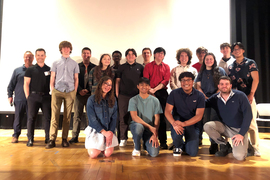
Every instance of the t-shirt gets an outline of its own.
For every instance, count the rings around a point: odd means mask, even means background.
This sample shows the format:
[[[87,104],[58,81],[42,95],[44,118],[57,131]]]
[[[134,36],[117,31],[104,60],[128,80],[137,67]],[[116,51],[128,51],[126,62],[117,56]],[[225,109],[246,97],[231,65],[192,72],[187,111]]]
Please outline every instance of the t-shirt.
[[[145,122],[153,126],[155,117],[154,116],[155,114],[159,114],[163,113],[162,109],[161,108],[159,100],[155,97],[151,95],[150,95],[145,99],[143,99],[139,94],[133,97],[129,100],[128,111],[137,111],[137,115]],[[133,123],[134,123],[134,121],[130,122]]]
[[[206,70],[206,69],[201,73],[199,73],[195,81],[196,82],[201,82],[201,88],[204,93],[207,97],[209,97],[214,94],[215,94],[218,89],[219,88],[215,85],[213,77],[212,72],[211,70]],[[224,69],[220,67],[219,68],[219,72],[221,76],[227,76],[227,75]]]

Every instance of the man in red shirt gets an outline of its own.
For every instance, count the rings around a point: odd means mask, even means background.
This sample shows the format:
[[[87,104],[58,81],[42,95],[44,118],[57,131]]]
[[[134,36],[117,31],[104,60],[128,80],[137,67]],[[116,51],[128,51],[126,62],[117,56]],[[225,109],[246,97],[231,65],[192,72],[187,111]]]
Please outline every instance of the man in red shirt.
[[[161,105],[163,111],[164,112],[165,107],[166,105],[166,101],[168,96],[167,87],[166,87],[169,81],[170,77],[170,68],[167,64],[163,63],[164,56],[166,55],[166,51],[161,47],[159,47],[154,50],[154,61],[146,65],[143,72],[143,76],[149,79],[150,81],[150,86],[151,88],[148,93],[154,96],[158,99]],[[160,143],[160,148],[163,149],[168,149],[168,147],[166,143],[167,139],[166,130],[166,123],[164,113],[163,113],[161,115],[160,113],[160,124],[158,132],[158,136]]]
[[[209,51],[208,50],[202,46],[198,48],[197,47],[196,54],[199,60],[200,61],[192,65],[193,68],[194,66],[195,70],[196,68],[199,73],[201,66],[202,65],[205,54]]]

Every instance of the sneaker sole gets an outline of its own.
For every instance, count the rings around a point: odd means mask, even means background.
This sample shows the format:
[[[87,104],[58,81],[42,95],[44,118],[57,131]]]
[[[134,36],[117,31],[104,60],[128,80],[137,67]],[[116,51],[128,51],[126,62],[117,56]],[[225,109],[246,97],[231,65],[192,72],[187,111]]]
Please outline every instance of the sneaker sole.
[[[181,156],[181,154],[173,154],[173,156]]]

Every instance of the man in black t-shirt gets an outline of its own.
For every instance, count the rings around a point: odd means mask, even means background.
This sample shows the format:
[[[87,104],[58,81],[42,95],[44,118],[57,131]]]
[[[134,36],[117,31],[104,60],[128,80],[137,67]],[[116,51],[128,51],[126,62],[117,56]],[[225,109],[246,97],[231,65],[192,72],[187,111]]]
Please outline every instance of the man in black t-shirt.
[[[27,128],[28,130],[27,134],[28,140],[27,145],[28,147],[33,146],[34,136],[35,123],[39,108],[41,108],[45,119],[45,143],[49,143],[49,134],[51,115],[51,97],[49,93],[50,91],[50,67],[44,63],[46,56],[45,50],[40,48],[36,50],[35,55],[36,60],[37,64],[28,68],[25,73],[24,78],[24,90],[25,96],[27,100],[28,110]]]

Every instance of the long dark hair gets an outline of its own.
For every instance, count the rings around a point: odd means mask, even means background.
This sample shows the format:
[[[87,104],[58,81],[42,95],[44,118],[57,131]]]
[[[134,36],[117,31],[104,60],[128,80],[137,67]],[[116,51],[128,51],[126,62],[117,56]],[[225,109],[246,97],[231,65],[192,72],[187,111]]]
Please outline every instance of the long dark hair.
[[[102,54],[102,56],[100,58],[99,65],[95,67],[93,74],[93,75],[97,80],[98,81],[101,79],[102,75],[102,70],[103,66],[102,61],[103,57],[107,55],[108,56],[111,58],[109,54]],[[113,73],[110,64],[105,71],[105,74],[103,75],[111,77],[113,76]]]
[[[106,95],[105,99],[109,100],[108,101],[108,104],[111,109],[114,106],[115,102],[114,89],[114,85],[113,80],[112,78],[108,76],[105,76],[101,78],[97,86],[97,88],[95,92],[95,103],[96,101],[99,105],[102,99],[103,99],[102,94],[103,94],[102,87],[102,86],[106,81],[111,80],[112,84],[112,88],[111,89]]]
[[[211,74],[212,74],[215,86],[216,87],[218,86],[219,80],[219,79],[221,76],[219,69],[219,67],[217,67],[217,62],[214,54],[210,52],[208,53],[206,53],[206,55],[204,57],[202,65],[200,69],[200,72],[198,73],[202,73],[206,68],[205,60],[208,55],[211,55],[212,56],[214,60],[214,64],[212,65]]]

